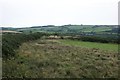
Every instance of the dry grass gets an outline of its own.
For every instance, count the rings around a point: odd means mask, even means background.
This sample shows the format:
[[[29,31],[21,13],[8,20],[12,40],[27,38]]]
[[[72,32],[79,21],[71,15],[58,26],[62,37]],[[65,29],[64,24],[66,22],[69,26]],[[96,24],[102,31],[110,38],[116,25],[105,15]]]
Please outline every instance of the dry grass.
[[[118,62],[117,53],[111,52],[109,52],[93,48],[93,49],[78,47],[67,45],[60,44],[58,40],[38,40],[36,41],[25,43],[21,46],[17,52],[16,58],[3,62],[3,77],[28,77],[37,78],[41,77],[48,78],[117,78],[118,76]]]

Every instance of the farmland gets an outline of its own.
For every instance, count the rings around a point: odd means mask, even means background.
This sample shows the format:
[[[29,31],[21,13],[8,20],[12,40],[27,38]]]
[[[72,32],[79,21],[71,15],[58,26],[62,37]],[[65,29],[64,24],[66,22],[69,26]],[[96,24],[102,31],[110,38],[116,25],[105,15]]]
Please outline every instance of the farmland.
[[[2,40],[2,75],[3,78],[118,78],[119,63],[118,54],[119,37],[118,28],[116,25],[67,25],[59,26],[50,25],[46,26],[37,26],[25,28],[1,28],[3,29]],[[5,31],[10,31],[8,32],[4,32]]]
[[[66,33],[85,33],[83,32],[88,33],[86,32],[90,33],[93,32],[91,33],[95,32],[93,33],[105,33],[106,34],[115,33],[119,32],[116,30],[118,30],[118,26],[116,25],[69,25],[71,24],[67,25],[57,26],[53,25],[39,26],[28,27],[24,28],[6,28],[2,27],[2,30],[10,30],[22,32],[26,33],[33,32],[51,32],[55,33],[53,32]]]
[[[64,44],[69,44],[67,45],[77,46],[89,48],[94,48],[103,50],[112,51],[118,52],[118,44],[113,44],[103,43],[89,42],[80,41],[70,40],[59,40]]]
[[[18,50],[16,50],[17,55],[13,58],[4,62],[3,60],[3,77],[14,77],[25,78],[23,77],[30,78],[72,78],[117,78],[118,74],[118,65],[117,52],[106,51],[104,50],[92,48],[87,48],[79,46],[74,46],[79,44],[77,43],[79,42],[74,42],[74,45],[71,45],[65,44],[66,42],[71,43],[72,41],[64,40],[46,39],[41,39],[39,40],[28,42],[23,43]],[[116,46],[112,45],[111,46],[112,48],[116,48]],[[98,45],[102,45],[104,44],[100,44]],[[92,45],[90,44],[89,44],[87,45]],[[94,44],[93,47],[95,47]]]

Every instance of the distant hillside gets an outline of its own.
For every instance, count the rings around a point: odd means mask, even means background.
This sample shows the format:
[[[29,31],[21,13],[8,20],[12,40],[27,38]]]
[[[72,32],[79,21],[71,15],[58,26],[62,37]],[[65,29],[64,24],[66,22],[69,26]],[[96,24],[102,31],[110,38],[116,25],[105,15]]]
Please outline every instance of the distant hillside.
[[[23,28],[17,29],[17,31],[28,32],[32,31],[33,32],[53,32],[68,33],[74,33],[89,32],[94,32],[98,33],[103,32],[112,32],[113,30],[113,33],[118,33],[114,30],[118,28],[117,25],[67,25],[59,26],[49,25],[47,26],[35,26],[27,28]]]
[[[2,30],[9,30],[21,32],[26,33],[33,32],[31,33],[38,32],[48,32],[55,33],[53,32],[64,33],[116,33],[117,35],[118,30],[118,26],[116,25],[67,25],[57,26],[51,25],[48,25],[44,26],[35,26],[23,28],[14,28],[8,27],[6,28],[2,27]]]
[[[16,31],[17,29],[18,28],[6,27],[1,27],[0,29],[3,30],[9,30]]]
[[[0,30],[0,33],[13,33],[17,34],[18,33],[22,33],[20,32],[9,30]]]

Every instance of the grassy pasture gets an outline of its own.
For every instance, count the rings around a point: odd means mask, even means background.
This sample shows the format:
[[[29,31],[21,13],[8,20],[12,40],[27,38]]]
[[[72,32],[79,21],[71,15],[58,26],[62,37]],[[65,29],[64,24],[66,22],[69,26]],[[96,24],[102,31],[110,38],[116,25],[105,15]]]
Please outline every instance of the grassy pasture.
[[[34,41],[28,42],[22,44],[16,52],[17,52],[17,55],[13,58],[9,60],[5,61],[3,61],[3,77],[26,78],[24,77],[29,78],[117,78],[118,76],[118,64],[117,53],[115,52],[103,51],[103,50],[87,48],[78,46],[74,46],[63,44],[61,44],[61,42],[65,43],[68,42],[68,40],[64,41],[54,40],[38,40]],[[76,42],[77,44],[79,43],[75,41],[75,42],[69,41],[69,45],[70,43],[75,45]]]
[[[89,48],[95,48],[103,50],[113,51],[118,52],[118,44],[104,43],[91,42],[87,42],[74,40],[60,40],[61,43],[74,46],[77,46]]]
[[[112,28],[110,27],[97,27],[95,28],[90,27],[82,29],[83,32],[99,32],[112,30]]]

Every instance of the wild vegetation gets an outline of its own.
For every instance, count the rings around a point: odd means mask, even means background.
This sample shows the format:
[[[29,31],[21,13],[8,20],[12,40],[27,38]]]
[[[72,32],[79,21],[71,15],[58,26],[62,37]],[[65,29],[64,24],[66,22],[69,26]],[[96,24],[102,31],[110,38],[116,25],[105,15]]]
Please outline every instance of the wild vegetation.
[[[23,32],[18,34],[12,33],[6,33],[2,34],[2,44],[3,70],[3,78],[117,78],[118,76],[119,65],[118,54],[119,34],[117,34],[118,28],[111,26],[105,26],[103,25],[102,27],[98,26],[80,25],[70,25],[58,26],[51,25],[47,26],[42,26],[27,28],[20,28],[16,29],[10,28],[10,30],[12,30],[21,32]],[[9,30],[8,28],[2,28],[5,30]]]
[[[61,41],[51,39],[53,40],[40,40],[27,42],[22,44],[18,50],[16,51],[17,53],[17,55],[13,58],[9,60],[5,61],[3,61],[3,75],[4,79],[6,77],[13,78],[11,77],[18,78],[117,78],[118,76],[118,65],[117,52],[113,52],[99,49],[93,48],[88,48],[77,46],[72,45],[61,44]]]
[[[27,34],[29,35],[25,34],[3,34],[2,37],[2,55],[4,59],[15,55],[15,50],[18,49],[21,44],[28,41],[39,39],[44,35],[46,34],[42,33],[35,33],[33,34]]]
[[[0,78],[2,78],[2,37],[0,32]]]
[[[109,37],[104,38],[104,37],[90,36],[80,36],[78,37],[74,37],[76,38],[72,37],[68,38],[70,39],[73,40],[77,40],[81,41],[79,40],[84,41],[94,42],[105,43],[115,43],[119,44],[120,42],[119,43],[120,39],[120,38],[111,38],[113,37],[109,38],[111,37],[107,38]]]

